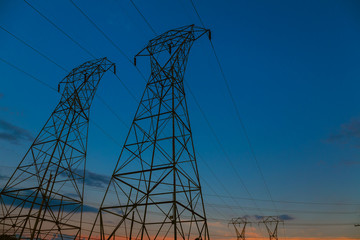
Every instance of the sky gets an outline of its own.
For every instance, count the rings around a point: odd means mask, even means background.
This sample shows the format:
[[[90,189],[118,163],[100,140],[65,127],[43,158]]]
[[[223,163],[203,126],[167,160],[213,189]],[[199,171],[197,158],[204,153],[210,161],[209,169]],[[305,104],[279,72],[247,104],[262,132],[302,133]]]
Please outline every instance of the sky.
[[[284,221],[279,230],[279,239],[360,239],[360,229],[353,226],[360,221],[360,192],[358,187],[360,166],[360,109],[359,105],[360,73],[360,1],[269,1],[193,0],[204,25],[211,30],[214,47],[251,144],[247,140],[209,40],[205,37],[198,39],[191,49],[185,77],[188,108],[210,230],[213,239],[234,239],[235,231],[227,224],[231,218],[247,216],[255,223],[259,216],[281,215]],[[129,0],[73,0],[111,40],[117,48],[68,1],[27,1],[63,31],[56,28],[22,0],[0,0],[0,70],[2,74],[0,84],[0,184],[4,184],[23,156],[59,101],[61,96],[37,79],[56,89],[58,84],[70,70],[93,58],[80,45],[96,57],[106,57],[116,64],[118,76],[135,97],[131,97],[120,81],[108,72],[101,81],[97,94],[92,106],[90,120],[87,169],[93,180],[87,183],[88,200],[94,207],[101,199],[101,193],[106,185],[106,180],[112,173],[145,85],[144,80],[129,61],[155,36],[171,29],[191,24],[202,25],[189,0],[155,1],[133,0],[143,18]],[[254,223],[248,230],[250,236],[259,239],[267,237],[265,227]],[[137,61],[137,65],[145,76],[149,76],[149,61],[144,58]],[[65,33],[76,41],[78,45],[63,34]],[[109,110],[103,101],[114,111]]]

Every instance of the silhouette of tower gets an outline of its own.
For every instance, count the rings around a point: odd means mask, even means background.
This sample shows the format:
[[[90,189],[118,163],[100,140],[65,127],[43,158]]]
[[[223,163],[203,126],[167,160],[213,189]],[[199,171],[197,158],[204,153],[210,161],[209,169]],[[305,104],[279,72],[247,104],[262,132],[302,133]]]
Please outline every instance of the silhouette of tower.
[[[99,234],[101,239],[145,239],[149,240],[156,239],[209,239],[207,223],[196,160],[183,82],[186,65],[190,49],[194,41],[211,31],[191,25],[168,31],[150,40],[146,47],[135,56],[134,62],[136,65],[136,56],[150,56],[151,74],[131,126],[96,219],[90,237],[92,238]]]
[[[266,216],[268,217],[263,217],[263,219],[258,223],[263,223],[265,226],[267,230],[269,235],[269,239],[272,240],[278,240],[278,225],[280,222],[284,222],[277,216]]]
[[[59,103],[23,158],[15,171],[0,192],[0,235],[14,236],[19,239],[80,239],[81,233],[84,190],[85,170],[89,116],[90,107],[100,80],[105,72],[116,66],[105,58],[89,61],[72,70],[59,84],[58,91],[62,90],[62,96]]]
[[[231,224],[234,226],[236,232],[237,240],[244,240],[246,239],[245,234],[246,227],[248,223],[249,223],[245,217],[243,218],[234,218],[228,223]]]

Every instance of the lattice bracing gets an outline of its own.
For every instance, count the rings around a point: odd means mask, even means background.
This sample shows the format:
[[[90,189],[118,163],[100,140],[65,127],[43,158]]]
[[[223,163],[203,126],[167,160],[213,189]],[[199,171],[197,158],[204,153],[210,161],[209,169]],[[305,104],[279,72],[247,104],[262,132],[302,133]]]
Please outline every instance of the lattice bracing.
[[[234,218],[230,220],[229,224],[233,225],[234,228],[236,232],[237,240],[245,240],[246,238],[246,227],[250,222],[247,221],[246,217],[242,217],[238,218]]]
[[[280,222],[285,222],[278,216],[264,216],[260,222],[258,223],[263,223],[265,226],[267,230],[269,235],[269,239],[272,240],[278,240],[278,226]]]
[[[87,62],[72,70],[59,84],[58,90],[63,92],[59,103],[23,158],[19,165],[6,184],[0,191],[0,235],[14,236],[19,239],[80,239],[82,219],[87,141],[90,107],[100,80],[106,71],[110,69],[115,70],[115,65],[106,58],[102,58]]]
[[[183,82],[189,51],[195,40],[207,33],[211,34],[208,30],[191,25],[169,31],[151,40],[145,48],[136,56],[150,56],[151,74],[131,126],[116,167],[112,177],[91,234],[91,238],[112,239],[190,239],[209,239],[209,235],[194,147]]]

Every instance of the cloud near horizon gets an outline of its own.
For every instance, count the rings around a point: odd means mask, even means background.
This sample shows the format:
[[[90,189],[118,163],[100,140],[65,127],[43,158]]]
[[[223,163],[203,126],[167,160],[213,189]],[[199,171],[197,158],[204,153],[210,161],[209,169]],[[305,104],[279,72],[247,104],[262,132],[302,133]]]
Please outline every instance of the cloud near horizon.
[[[85,185],[93,187],[103,188],[107,187],[110,181],[110,176],[102,174],[100,174],[87,170],[85,170]],[[80,169],[72,169],[72,172],[79,176],[83,176],[84,172],[84,169],[78,168]],[[71,173],[67,171],[64,171],[60,173],[61,176],[66,177]]]
[[[340,130],[336,133],[334,133],[329,136],[327,140],[329,142],[337,143],[350,144],[355,146],[356,147],[360,147],[360,117],[356,118],[352,118],[349,122],[342,124],[341,123]]]
[[[296,219],[294,217],[287,214],[283,214],[278,216],[280,220],[287,221]],[[257,220],[260,220],[264,218],[265,217],[267,216],[256,215],[250,216],[247,215],[243,217],[249,217],[247,218],[251,217],[249,218],[253,217]]]
[[[0,140],[8,141],[9,142],[15,144],[19,144],[22,140],[28,141],[32,141],[34,138],[30,131],[14,125],[4,120],[0,119]]]
[[[29,208],[32,206],[31,197],[35,195],[35,191],[33,190],[20,190],[22,195],[29,196],[26,201],[21,200],[17,198],[6,196],[8,195],[3,195],[2,198],[2,202],[6,205],[23,205],[24,208]],[[50,208],[54,207],[54,209],[57,209],[60,204],[63,203],[63,199],[59,199],[51,198],[48,204],[49,209]],[[83,212],[88,212],[97,213],[98,209],[89,205],[85,204],[83,204]],[[74,206],[68,203],[63,205],[63,211],[66,212],[73,212],[76,207],[78,206]],[[39,208],[39,204],[35,204],[32,208],[38,209]],[[42,197],[38,197],[36,201],[38,201],[39,198],[41,202]],[[2,190],[4,189],[0,189],[0,193]]]
[[[96,173],[86,170],[85,180],[85,184],[89,186],[98,187],[107,187],[110,181],[110,176],[105,175]]]

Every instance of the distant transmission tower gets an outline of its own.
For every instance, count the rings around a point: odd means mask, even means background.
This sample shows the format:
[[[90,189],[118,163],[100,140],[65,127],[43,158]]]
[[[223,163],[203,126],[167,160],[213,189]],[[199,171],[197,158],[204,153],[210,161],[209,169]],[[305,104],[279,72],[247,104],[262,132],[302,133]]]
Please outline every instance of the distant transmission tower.
[[[193,142],[183,82],[187,60],[191,46],[196,40],[206,33],[211,34],[208,30],[191,25],[169,31],[151,40],[146,47],[135,56],[134,64],[137,56],[150,56],[151,74],[131,126],[120,156],[93,227],[90,238],[99,233],[101,239],[137,239],[142,240],[165,239],[204,240],[209,239],[209,235]]]
[[[80,239],[81,233],[84,190],[85,170],[89,116],[90,107],[100,80],[105,72],[111,68],[115,69],[115,65],[103,57],[97,60],[89,61],[74,69],[60,82],[58,90],[62,90],[62,96],[59,103],[25,155],[17,168],[0,192],[0,238],[13,236],[18,239]]]
[[[278,225],[280,222],[284,222],[277,216],[266,216],[268,217],[263,217],[263,219],[258,223],[263,223],[265,226],[267,230],[269,235],[269,239],[272,240],[278,240]]]
[[[246,227],[249,223],[245,217],[241,218],[234,218],[230,220],[229,224],[232,224],[234,227],[236,232],[237,238],[237,240],[244,240],[246,239],[245,234]]]

